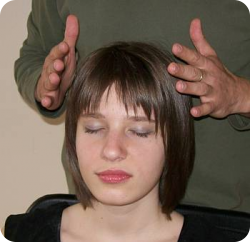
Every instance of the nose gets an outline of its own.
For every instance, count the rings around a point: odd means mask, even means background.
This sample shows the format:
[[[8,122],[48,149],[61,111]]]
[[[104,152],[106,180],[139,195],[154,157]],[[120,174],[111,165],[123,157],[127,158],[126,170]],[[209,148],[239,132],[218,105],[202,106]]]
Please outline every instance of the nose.
[[[104,143],[101,156],[102,156],[103,159],[107,161],[113,161],[111,162],[117,161],[121,161],[125,159],[127,155],[127,150],[126,146],[125,139],[122,135],[123,134],[111,133],[107,135],[105,140]]]

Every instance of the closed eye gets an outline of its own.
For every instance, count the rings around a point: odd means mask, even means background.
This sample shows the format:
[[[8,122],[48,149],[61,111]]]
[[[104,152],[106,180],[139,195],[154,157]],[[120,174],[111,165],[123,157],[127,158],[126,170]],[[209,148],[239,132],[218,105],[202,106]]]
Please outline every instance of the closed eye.
[[[102,128],[94,129],[86,128],[85,126],[85,133],[92,134],[96,134],[102,130],[104,129]]]
[[[131,132],[132,134],[142,138],[148,138],[149,135],[153,133],[151,131],[147,132],[140,132],[133,130],[131,130]]]

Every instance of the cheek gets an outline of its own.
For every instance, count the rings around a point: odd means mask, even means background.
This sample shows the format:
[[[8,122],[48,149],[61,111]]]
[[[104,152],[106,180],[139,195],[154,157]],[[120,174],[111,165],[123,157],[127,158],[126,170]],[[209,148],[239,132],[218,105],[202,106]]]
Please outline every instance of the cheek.
[[[79,164],[80,168],[82,166],[89,165],[92,163],[95,158],[97,152],[96,151],[95,145],[94,145],[87,141],[87,139],[83,137],[79,136],[77,136],[76,139],[76,151]]]
[[[162,139],[158,138],[157,139],[145,140],[145,142],[137,143],[133,143],[131,146],[130,144],[131,152],[136,153],[137,153],[138,156],[144,157],[147,159],[160,160],[164,159],[165,155],[164,145],[163,144]]]
[[[151,157],[149,153],[147,157],[147,158],[144,159],[144,164],[143,164],[145,176],[151,176],[156,178],[157,179],[161,176],[163,169],[165,161],[165,156],[158,153],[160,155],[152,155]]]
[[[140,161],[138,164],[137,170],[140,170],[141,173],[146,176],[152,175],[155,176],[160,176],[162,172],[164,166],[165,160],[165,151],[162,142],[150,142],[146,145],[133,147],[131,150],[132,155],[138,158],[136,159]]]
[[[89,175],[93,173],[94,168],[95,164],[95,159],[96,161],[95,155],[96,153],[93,148],[88,145],[87,143],[79,142],[78,142],[76,146],[76,150],[78,161],[80,172],[82,177],[86,184],[87,182],[88,184],[89,176]]]

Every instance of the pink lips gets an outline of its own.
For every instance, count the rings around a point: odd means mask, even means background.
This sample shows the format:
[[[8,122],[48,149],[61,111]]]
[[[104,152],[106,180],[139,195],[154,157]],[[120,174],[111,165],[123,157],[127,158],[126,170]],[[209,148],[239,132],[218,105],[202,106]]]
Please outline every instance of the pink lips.
[[[98,176],[103,182],[108,183],[114,184],[115,183],[120,183],[125,181],[131,178],[132,176],[124,171],[120,170],[107,170],[96,174],[98,175]]]

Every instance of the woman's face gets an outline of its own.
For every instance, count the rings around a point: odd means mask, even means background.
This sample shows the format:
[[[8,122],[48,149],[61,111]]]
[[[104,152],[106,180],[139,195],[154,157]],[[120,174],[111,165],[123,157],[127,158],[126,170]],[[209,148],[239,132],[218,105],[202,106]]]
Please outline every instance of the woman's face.
[[[90,191],[97,201],[109,205],[126,205],[134,203],[143,199],[159,199],[158,191],[159,181],[163,168],[165,160],[164,147],[160,131],[156,136],[154,117],[149,121],[141,108],[137,108],[137,114],[136,116],[132,108],[126,111],[123,104],[118,99],[113,86],[110,91],[108,99],[106,99],[106,91],[101,100],[99,109],[94,113],[84,113],[84,111],[78,121],[76,139],[76,147],[80,170],[83,178]]]

